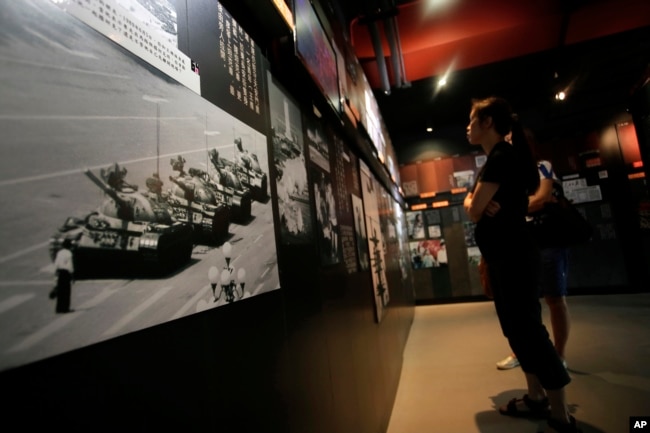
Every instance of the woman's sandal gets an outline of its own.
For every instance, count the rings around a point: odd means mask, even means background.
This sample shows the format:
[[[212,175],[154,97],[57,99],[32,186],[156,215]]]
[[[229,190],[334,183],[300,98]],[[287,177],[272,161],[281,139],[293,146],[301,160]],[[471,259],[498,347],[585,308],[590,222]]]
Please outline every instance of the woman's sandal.
[[[499,408],[499,412],[503,415],[522,418],[526,418],[543,419],[548,418],[550,411],[548,398],[545,397],[542,401],[537,401],[530,399],[526,393],[521,399],[515,398],[509,401],[507,405]],[[522,404],[528,410],[522,410],[517,406]]]
[[[569,416],[570,423],[569,424],[550,418],[548,418],[547,422],[548,426],[558,433],[582,433],[582,430],[578,428],[575,418],[573,416]]]

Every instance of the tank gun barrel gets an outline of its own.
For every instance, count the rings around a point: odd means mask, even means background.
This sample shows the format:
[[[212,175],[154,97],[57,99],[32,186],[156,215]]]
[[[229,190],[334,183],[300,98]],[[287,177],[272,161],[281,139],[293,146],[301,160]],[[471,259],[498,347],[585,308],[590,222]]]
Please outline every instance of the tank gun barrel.
[[[180,187],[183,192],[188,193],[192,193],[193,189],[183,182],[172,176],[169,176],[170,181]]]
[[[195,177],[203,178],[207,178],[208,177],[208,173],[206,171],[199,169],[194,168],[190,168],[188,171],[189,175]]]
[[[84,169],[84,174],[105,193],[109,196],[120,206],[128,206],[128,202],[123,199],[119,194],[107,184],[88,169]]]

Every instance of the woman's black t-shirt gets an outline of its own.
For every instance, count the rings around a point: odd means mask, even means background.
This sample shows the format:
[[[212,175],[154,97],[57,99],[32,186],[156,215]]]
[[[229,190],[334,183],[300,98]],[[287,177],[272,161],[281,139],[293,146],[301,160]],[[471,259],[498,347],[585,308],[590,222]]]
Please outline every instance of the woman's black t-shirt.
[[[493,217],[483,215],[476,225],[475,232],[475,239],[482,254],[488,259],[493,255],[510,252],[516,254],[518,249],[529,243],[529,234],[525,224],[528,204],[528,196],[525,179],[525,165],[518,161],[516,152],[510,144],[504,141],[496,144],[490,153],[484,165],[477,178],[477,182],[497,183],[499,187],[492,199],[500,204],[500,209]]]

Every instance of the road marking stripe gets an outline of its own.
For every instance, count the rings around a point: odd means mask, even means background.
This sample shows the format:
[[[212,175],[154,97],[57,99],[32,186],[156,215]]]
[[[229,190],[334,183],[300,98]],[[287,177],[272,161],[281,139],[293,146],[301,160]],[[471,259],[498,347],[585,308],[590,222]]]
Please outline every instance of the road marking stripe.
[[[207,292],[210,294],[208,302],[213,302],[213,298],[211,292],[211,287],[209,284],[204,286],[188,301],[174,314],[170,320],[174,320],[185,316],[191,310],[194,314],[196,305],[198,301],[205,297]]]
[[[125,282],[119,280],[114,282],[108,286],[103,288],[96,296],[90,299],[79,306],[79,308],[85,310],[93,308],[100,304],[108,298],[118,291],[119,288],[124,286]]]
[[[0,182],[0,187],[8,186],[12,186],[23,183],[43,180],[75,174],[84,172],[86,168],[74,169],[56,172],[48,174],[5,180]],[[158,157],[154,156],[135,159],[119,162],[120,165],[156,160]],[[175,157],[180,153],[178,152],[169,153],[160,155],[160,158]],[[197,149],[195,150],[182,151],[183,154],[188,154],[201,152],[205,152],[205,149]],[[95,170],[105,168],[106,164],[90,167],[86,167],[90,170]],[[215,147],[218,149],[230,148],[230,145],[224,145]],[[3,116],[0,116],[1,120]]]
[[[96,56],[91,52],[86,52],[75,50],[70,49],[64,46],[34,30],[27,28],[23,28],[25,30],[53,47],[72,55],[85,58],[96,59]]]
[[[157,289],[156,293],[125,316],[102,334],[108,336],[116,334],[122,330],[126,326],[135,319],[147,309],[153,305],[168,292],[173,289],[173,286],[168,286],[163,288]]]
[[[57,331],[61,329],[74,319],[78,313],[73,313],[61,316],[57,316],[55,320],[29,336],[17,344],[7,350],[7,353],[13,352],[17,352],[29,349],[38,344]],[[93,299],[79,306],[80,309],[86,309],[102,301],[112,294],[116,292],[116,286],[123,284],[118,281],[113,283],[105,289],[97,296]]]
[[[261,290],[264,286],[264,283],[261,283],[261,284],[257,286],[257,288],[253,291],[252,295],[254,296],[259,294]]]
[[[126,75],[109,73],[104,72],[87,70],[76,68],[58,66],[42,63],[22,60],[4,56],[0,56],[0,60],[5,61],[16,63],[37,68],[52,69],[62,71],[74,72],[79,73],[93,75],[103,76],[127,80],[131,80],[131,77]]]
[[[20,281],[0,281],[0,287],[14,287],[37,286],[43,286],[54,285],[54,278],[47,280],[42,280]]]
[[[9,353],[22,351],[33,347],[52,334],[61,329],[74,319],[78,313],[69,313],[58,317],[52,322],[26,338],[6,351]]]
[[[34,120],[166,120],[195,120],[195,117],[185,116],[176,116],[160,117],[159,119],[155,116],[123,116],[101,115],[88,116],[86,115],[36,115],[32,114],[20,115],[4,114],[0,116],[0,120],[10,120],[14,121],[19,120],[25,120],[29,121]]]
[[[31,293],[30,294],[18,295],[12,296],[1,302],[0,303],[0,314],[10,310],[11,309],[35,297],[35,294]]]
[[[49,242],[45,242],[20,250],[14,253],[4,257],[0,257],[0,265],[8,261],[22,256],[37,250],[44,248],[48,246]]]

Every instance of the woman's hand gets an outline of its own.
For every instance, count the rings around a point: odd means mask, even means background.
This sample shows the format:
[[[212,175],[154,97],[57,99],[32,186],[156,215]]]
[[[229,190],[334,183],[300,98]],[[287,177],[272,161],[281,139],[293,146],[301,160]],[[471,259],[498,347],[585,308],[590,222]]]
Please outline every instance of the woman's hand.
[[[471,206],[473,194],[470,191],[466,196],[464,200],[464,208],[465,210],[469,215],[469,211]]]
[[[464,200],[464,207],[471,221],[475,223],[479,221],[483,215],[492,216],[500,210],[500,205],[492,199],[499,187],[499,184],[491,182],[485,182],[479,181],[473,193],[469,193]],[[488,205],[491,205],[491,211],[488,213]]]
[[[491,200],[490,200],[487,205],[484,212],[485,215],[492,217],[496,215],[500,209],[500,205],[497,201]]]

